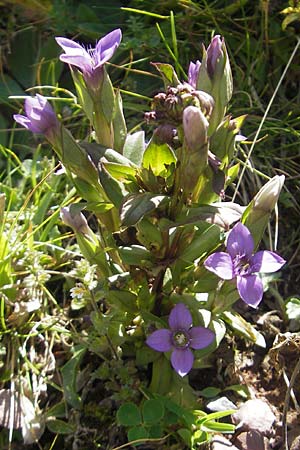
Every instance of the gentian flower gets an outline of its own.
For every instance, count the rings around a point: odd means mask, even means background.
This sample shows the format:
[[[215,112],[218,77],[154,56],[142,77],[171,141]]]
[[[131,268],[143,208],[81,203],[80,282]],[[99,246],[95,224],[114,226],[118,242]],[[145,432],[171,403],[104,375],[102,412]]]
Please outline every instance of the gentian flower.
[[[188,72],[188,82],[195,90],[197,87],[197,81],[201,64],[199,60],[197,60],[196,63],[192,62],[190,62]]]
[[[111,58],[119,45],[121,40],[122,34],[120,29],[116,29],[109,33],[97,42],[95,49],[88,49],[72,40],[62,37],[56,37],[56,42],[61,46],[65,53],[60,56],[60,60],[74,66],[78,67],[82,73],[87,84],[89,86],[93,89],[97,89],[101,80],[102,72],[104,64]]]
[[[187,307],[183,304],[180,303],[175,305],[170,314],[168,322],[169,322],[170,329],[160,329],[153,332],[146,340],[147,345],[153,349],[160,352],[165,352],[172,351],[171,358],[171,364],[175,371],[182,377],[186,375],[192,368],[194,360],[194,356],[191,349],[203,349],[212,343],[215,337],[214,332],[207,328],[200,326],[192,327],[192,317]]]
[[[39,133],[43,134],[50,140],[58,133],[60,125],[55,113],[50,104],[45,97],[37,93],[35,97],[27,97],[25,100],[25,111],[26,115],[16,114],[13,116],[15,121],[34,133]]]
[[[266,273],[276,272],[287,262],[277,254],[270,251],[259,251],[253,255],[254,247],[254,242],[251,234],[247,227],[238,222],[229,233],[226,245],[227,252],[217,252],[212,254],[205,260],[204,265],[208,270],[214,273],[222,279],[227,280],[235,279],[237,284],[237,289],[242,300],[250,306],[256,308],[262,300],[263,294],[263,284],[258,274],[259,272]]]

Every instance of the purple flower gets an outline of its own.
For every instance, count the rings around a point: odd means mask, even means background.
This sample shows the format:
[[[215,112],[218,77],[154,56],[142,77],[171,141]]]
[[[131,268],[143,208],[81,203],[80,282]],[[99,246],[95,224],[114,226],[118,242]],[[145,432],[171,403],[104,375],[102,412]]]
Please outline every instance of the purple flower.
[[[197,81],[201,64],[199,60],[197,60],[196,63],[192,62],[190,62],[188,72],[188,82],[195,90],[197,87]]]
[[[25,111],[26,115],[16,114],[13,116],[15,121],[17,122],[34,133],[40,133],[46,135],[47,138],[51,140],[51,137],[57,133],[59,128],[59,122],[50,104],[44,96],[38,94],[34,97],[27,97],[25,100]]]
[[[211,79],[212,78],[213,78],[216,67],[217,61],[222,57],[223,57],[222,49],[223,39],[221,41],[220,35],[216,35],[211,41],[211,42],[207,49],[207,71]]]
[[[205,267],[210,271],[214,273],[222,279],[227,280],[236,279],[238,292],[242,300],[249,305],[256,308],[262,300],[263,294],[263,284],[258,274],[259,272],[266,273],[276,272],[284,265],[286,261],[274,252],[268,251],[259,251],[253,255],[254,247],[254,242],[250,232],[246,226],[239,222],[233,228],[228,236],[226,247],[228,253],[222,252],[218,252],[214,253],[207,258],[204,263]]]
[[[90,85],[94,90],[98,88],[104,64],[111,58],[119,45],[122,37],[121,29],[115,29],[97,42],[95,49],[87,49],[83,46],[69,39],[61,37],[55,37],[57,43],[61,46],[65,53],[60,56],[60,60],[74,66],[78,67],[81,71],[88,85]]]
[[[187,307],[183,304],[179,303],[174,306],[169,316],[169,323],[170,329],[160,329],[152,333],[146,340],[147,345],[153,349],[160,352],[167,352],[172,350],[171,359],[172,366],[177,373],[183,377],[192,369],[194,358],[193,353],[190,348],[195,349],[203,349],[212,343],[215,337],[214,332],[209,329],[200,326],[192,327],[192,317]]]

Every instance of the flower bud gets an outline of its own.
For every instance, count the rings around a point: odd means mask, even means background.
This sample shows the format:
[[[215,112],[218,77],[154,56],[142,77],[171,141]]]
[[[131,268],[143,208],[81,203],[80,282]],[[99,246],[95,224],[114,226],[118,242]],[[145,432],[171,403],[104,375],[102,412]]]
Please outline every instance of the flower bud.
[[[183,113],[183,125],[185,140],[187,147],[192,150],[199,149],[206,144],[207,140],[207,132],[209,124],[207,120],[204,115],[200,109],[194,106],[188,106]]]
[[[61,208],[61,218],[66,225],[71,227],[76,235],[76,239],[82,254],[89,262],[91,264],[97,265],[97,270],[100,275],[107,277],[109,273],[105,252],[104,251],[101,242],[96,235],[90,228],[83,214],[77,210],[77,205],[73,204],[68,207]]]
[[[25,111],[26,115],[15,114],[14,117],[15,121],[34,133],[40,133],[45,135],[50,142],[53,142],[58,134],[59,133],[60,125],[55,113],[50,104],[44,96],[38,94],[34,97],[27,97],[25,100]]]
[[[213,133],[222,120],[226,111],[226,108],[232,96],[232,75],[227,51],[224,39],[221,39],[219,35],[215,35],[207,49],[208,50],[203,49],[203,57],[197,79],[197,88],[205,91],[214,97],[215,105],[210,121],[209,136]]]
[[[72,205],[68,207],[62,207],[60,211],[60,216],[62,220],[65,224],[71,228],[72,228],[75,233],[87,234],[88,235],[91,231],[89,227],[86,219],[84,215],[76,209],[73,207],[76,205]]]
[[[260,210],[266,212],[271,212],[274,208],[277,202],[284,183],[285,177],[284,175],[276,175],[265,184],[256,195],[253,200],[253,210]]]
[[[184,200],[188,202],[194,202],[198,198],[199,190],[203,183],[202,175],[208,164],[208,151],[207,132],[209,124],[208,121],[201,110],[194,106],[188,106],[183,113],[183,122],[184,140],[182,148],[182,154],[180,168],[180,186],[182,190]]]
[[[207,49],[207,70],[210,77],[212,79],[214,78],[217,66],[217,65],[220,61],[223,56],[222,51],[222,42],[219,35],[216,35],[212,40],[210,44]]]
[[[269,222],[271,213],[277,202],[285,179],[284,174],[280,176],[276,175],[265,184],[256,195],[245,210],[242,220],[251,232],[256,248],[261,240],[268,222]]]

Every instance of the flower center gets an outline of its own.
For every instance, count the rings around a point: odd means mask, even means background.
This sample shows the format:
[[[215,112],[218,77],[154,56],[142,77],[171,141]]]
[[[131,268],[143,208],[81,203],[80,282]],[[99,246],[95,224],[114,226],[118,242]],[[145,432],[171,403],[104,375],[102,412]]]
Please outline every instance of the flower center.
[[[176,348],[185,348],[189,346],[190,340],[189,336],[187,332],[183,330],[179,330],[173,333],[173,342]]]
[[[233,260],[234,267],[234,271],[235,275],[246,276],[244,275],[249,275],[253,272],[248,258],[246,255],[242,254],[243,255],[237,255]]]

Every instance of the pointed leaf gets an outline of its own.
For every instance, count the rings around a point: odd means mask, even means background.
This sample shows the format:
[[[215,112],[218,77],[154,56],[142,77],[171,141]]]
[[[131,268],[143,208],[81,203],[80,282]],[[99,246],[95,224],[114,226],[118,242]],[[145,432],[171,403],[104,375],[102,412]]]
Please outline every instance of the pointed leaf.
[[[77,409],[81,409],[81,400],[77,392],[76,381],[77,378],[79,365],[85,352],[86,352],[86,348],[80,345],[79,345],[74,348],[74,352],[71,358],[61,369],[65,399],[73,408]]]
[[[122,225],[125,226],[131,226],[135,224],[145,215],[153,211],[159,207],[168,197],[161,195],[157,195],[150,193],[141,193],[132,195],[126,198],[121,206],[120,216]]]
[[[241,316],[236,312],[231,312],[227,311],[222,313],[222,317],[224,320],[236,333],[253,342],[260,347],[265,348],[266,344],[264,336],[259,332],[249,323]]]
[[[174,153],[170,147],[166,144],[157,144],[153,138],[148,145],[144,153],[142,163],[143,167],[148,169],[151,168],[153,173],[157,176],[161,175],[162,173],[166,171],[166,166],[176,162],[176,157]]]
[[[152,63],[153,66],[159,71],[162,76],[166,88],[170,86],[177,87],[180,83],[180,82],[176,73],[172,65],[164,63]]]
[[[132,162],[138,166],[140,166],[145,148],[145,135],[144,131],[139,131],[133,134],[128,134],[124,145],[123,151],[123,155],[127,158]]]
[[[128,193],[122,183],[118,182],[115,178],[112,177],[105,167],[103,163],[100,162],[98,167],[99,171],[99,176],[101,184],[105,192],[109,199],[116,207],[120,207],[123,200],[128,194]]]
[[[134,168],[129,166],[115,163],[111,162],[103,162],[103,166],[105,167],[112,177],[119,181],[126,181],[130,180],[135,177],[136,171]]]
[[[123,153],[123,148],[126,140],[127,132],[126,124],[123,112],[122,99],[119,90],[117,90],[115,98],[115,111],[113,119],[114,139],[114,147],[118,152]]]

